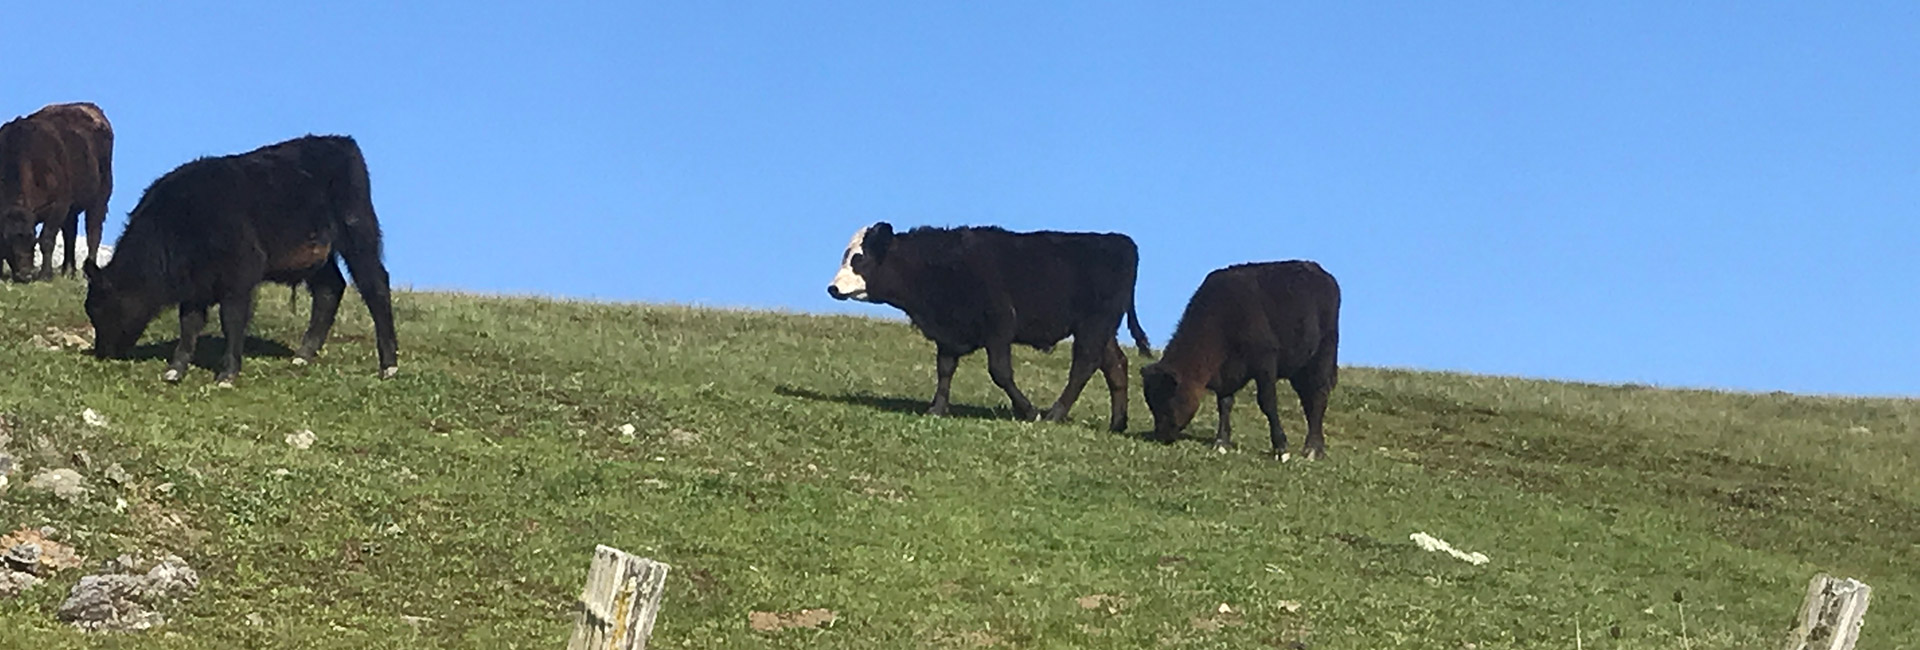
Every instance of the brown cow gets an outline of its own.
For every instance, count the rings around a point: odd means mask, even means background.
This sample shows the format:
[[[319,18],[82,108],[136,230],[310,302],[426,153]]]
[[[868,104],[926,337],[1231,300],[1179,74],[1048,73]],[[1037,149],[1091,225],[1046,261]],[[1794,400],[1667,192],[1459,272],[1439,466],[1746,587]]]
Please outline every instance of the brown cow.
[[[102,111],[92,103],[51,104],[32,114],[0,125],[0,268],[11,263],[16,281],[31,281],[32,253],[36,226],[41,257],[39,278],[51,278],[54,241],[62,232],[67,236],[62,271],[71,275],[76,266],[75,250],[80,212],[87,213],[88,261],[95,261],[112,186],[113,129]]]
[[[1170,443],[1196,414],[1201,394],[1210,388],[1216,395],[1219,419],[1215,445],[1222,448],[1232,446],[1230,416],[1235,393],[1250,380],[1256,383],[1259,405],[1268,420],[1274,456],[1284,460],[1287,443],[1279,417],[1276,390],[1277,380],[1287,378],[1301,401],[1308,427],[1304,453],[1309,460],[1326,455],[1321,422],[1337,378],[1339,287],[1332,276],[1311,260],[1234,265],[1211,272],[1193,295],[1159,362],[1141,368],[1143,392],[1155,421],[1154,437]]]

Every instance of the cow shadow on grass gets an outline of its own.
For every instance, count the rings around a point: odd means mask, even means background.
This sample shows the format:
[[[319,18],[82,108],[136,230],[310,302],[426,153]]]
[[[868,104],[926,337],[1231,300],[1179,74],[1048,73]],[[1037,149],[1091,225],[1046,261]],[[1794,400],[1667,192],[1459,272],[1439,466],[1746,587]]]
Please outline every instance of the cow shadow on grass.
[[[773,389],[777,394],[811,400],[859,406],[882,411],[924,416],[931,402],[925,399],[878,395],[864,392],[852,392],[836,394],[829,394],[792,386],[781,385]],[[1011,411],[950,403],[948,417],[976,419],[1013,420]]]
[[[193,357],[190,362],[194,367],[205,370],[219,370],[225,367],[224,355],[227,349],[227,340],[224,336],[206,335],[198,339]],[[243,356],[248,359],[267,358],[292,358],[295,350],[275,341],[249,336],[244,341]],[[132,361],[167,361],[171,359],[178,344],[178,339],[161,342],[147,343],[133,348],[126,359]]]

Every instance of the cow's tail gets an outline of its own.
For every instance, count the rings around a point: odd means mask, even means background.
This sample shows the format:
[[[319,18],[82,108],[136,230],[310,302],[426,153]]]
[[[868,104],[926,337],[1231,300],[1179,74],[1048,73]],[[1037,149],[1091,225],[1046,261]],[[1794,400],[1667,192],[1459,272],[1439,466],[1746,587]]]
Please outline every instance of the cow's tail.
[[[1134,304],[1130,303],[1126,315],[1129,331],[1135,342],[1139,352],[1143,356],[1149,358],[1154,357],[1148,337],[1139,323]]]

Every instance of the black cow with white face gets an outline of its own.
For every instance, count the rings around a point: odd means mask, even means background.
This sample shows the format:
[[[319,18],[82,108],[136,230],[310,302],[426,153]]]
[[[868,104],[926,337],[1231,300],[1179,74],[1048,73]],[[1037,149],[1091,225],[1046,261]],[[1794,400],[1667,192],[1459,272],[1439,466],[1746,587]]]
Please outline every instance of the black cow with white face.
[[[1131,238],[1121,234],[1052,232],[1013,233],[997,227],[919,228],[896,234],[890,224],[882,222],[856,232],[828,291],[833,298],[891,305],[905,312],[913,324],[937,346],[937,388],[928,414],[941,415],[948,413],[950,381],[961,357],[983,347],[987,352],[990,377],[1010,398],[1016,417],[1029,420],[1040,414],[1013,381],[1011,347],[1016,342],[1046,351],[1071,335],[1074,342],[1070,375],[1059,399],[1043,414],[1048,421],[1063,421],[1095,369],[1103,373],[1111,393],[1111,429],[1123,432],[1127,422],[1128,364],[1115,336],[1123,316],[1142,355],[1152,355],[1147,337],[1138,324],[1133,305],[1138,250]]]

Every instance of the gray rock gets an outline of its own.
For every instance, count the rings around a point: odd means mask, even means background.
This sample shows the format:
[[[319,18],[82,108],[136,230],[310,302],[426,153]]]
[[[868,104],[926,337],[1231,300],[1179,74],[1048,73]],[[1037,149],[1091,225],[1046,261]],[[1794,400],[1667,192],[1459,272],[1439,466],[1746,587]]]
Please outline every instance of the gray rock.
[[[102,471],[102,477],[117,485],[124,486],[131,483],[131,477],[119,463],[113,463]]]
[[[7,598],[12,597],[40,583],[42,579],[29,573],[12,571],[0,567],[0,598]]]
[[[24,572],[34,572],[39,565],[42,549],[38,543],[32,542],[21,542],[5,550],[0,556],[0,565],[13,571]]]
[[[180,558],[169,554],[148,571],[145,576],[147,593],[150,600],[161,601],[172,601],[184,598],[192,593],[199,584],[197,573]]]
[[[40,472],[27,483],[26,488],[53,492],[56,496],[69,501],[73,501],[85,496],[89,491],[82,476],[72,469],[63,468]]]
[[[190,595],[198,586],[197,573],[177,556],[167,555],[143,574],[136,572],[119,572],[83,577],[59,608],[57,618],[79,628],[91,631],[138,631],[164,624],[166,619],[158,610]],[[109,570],[130,571],[142,563],[129,555],[109,563]]]

